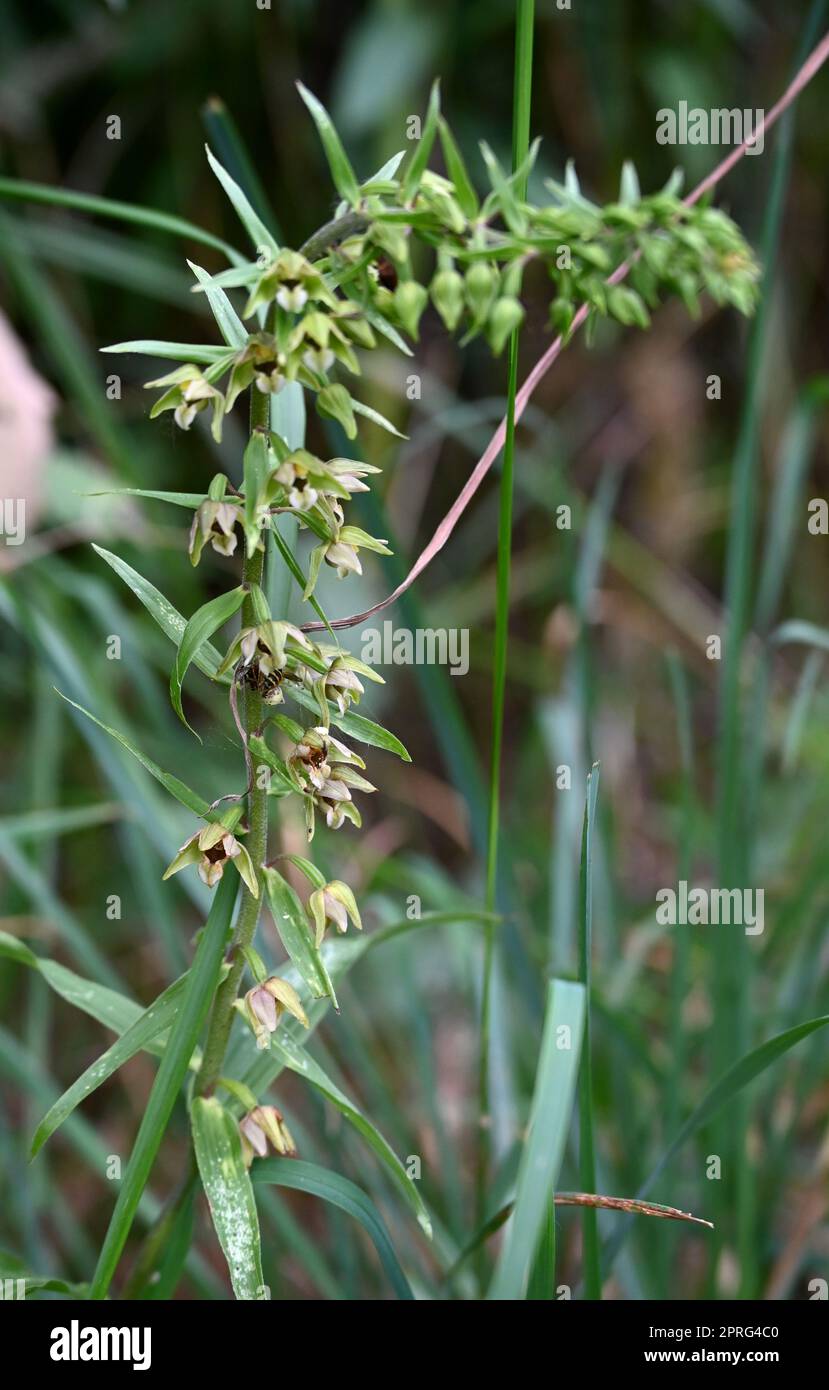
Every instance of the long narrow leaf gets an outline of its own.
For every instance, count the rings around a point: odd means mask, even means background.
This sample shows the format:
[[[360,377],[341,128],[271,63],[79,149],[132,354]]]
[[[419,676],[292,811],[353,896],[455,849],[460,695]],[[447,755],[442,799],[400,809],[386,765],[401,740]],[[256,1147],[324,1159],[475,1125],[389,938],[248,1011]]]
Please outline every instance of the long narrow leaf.
[[[204,604],[189,619],[183,632],[170,679],[170,694],[171,702],[178,716],[187,727],[191,728],[183,713],[181,694],[183,683],[188,667],[197,657],[211,636],[223,626],[240,608],[244,600],[246,591],[241,585],[234,589],[220,595]]]
[[[253,1164],[251,1176],[254,1184],[265,1183],[310,1193],[338,1207],[360,1222],[373,1243],[383,1268],[398,1298],[406,1300],[415,1299],[412,1289],[401,1267],[386,1227],[374,1203],[358,1186],[343,1176],[313,1163],[297,1160],[275,1158],[258,1160]]]
[[[271,1036],[270,1049],[284,1065],[305,1079],[329,1099],[362,1136],[387,1169],[397,1188],[414,1212],[421,1227],[427,1236],[431,1237],[431,1222],[417,1188],[400,1160],[380,1132],[344,1094],[303,1047],[286,1033]]]
[[[523,1298],[548,1205],[552,1200],[570,1123],[573,1097],[577,1075],[585,1006],[585,992],[582,984],[555,979],[548,985],[547,1006],[527,1137],[517,1179],[515,1210],[487,1298],[498,1300],[518,1300]]]
[[[187,978],[187,987],[144,1113],[99,1258],[91,1290],[91,1298],[105,1298],[132,1225],[135,1213],[165,1131],[216,988],[230,928],[238,881],[235,875],[226,874],[220,883],[206,924],[201,934],[193,963]]]
[[[191,1112],[192,1132],[199,1171],[208,1200],[213,1224],[226,1258],[235,1297],[239,1300],[257,1300],[265,1296],[258,1217],[251,1181],[243,1157],[239,1130],[234,1120],[215,1097],[194,1099]]]

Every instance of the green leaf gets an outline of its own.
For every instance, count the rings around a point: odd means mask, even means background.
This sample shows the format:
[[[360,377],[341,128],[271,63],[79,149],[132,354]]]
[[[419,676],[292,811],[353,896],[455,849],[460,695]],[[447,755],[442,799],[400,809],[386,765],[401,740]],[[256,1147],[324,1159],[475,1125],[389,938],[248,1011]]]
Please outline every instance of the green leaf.
[[[314,998],[330,997],[334,1008],[339,1010],[332,982],[324,965],[319,951],[316,947],[306,913],[298,896],[291,886],[275,869],[266,867],[262,871],[268,903],[277,931],[288,955]]]
[[[286,1066],[314,1086],[337,1108],[362,1136],[387,1169],[397,1188],[416,1215],[419,1224],[427,1236],[431,1238],[431,1222],[414,1181],[409,1176],[404,1166],[391,1147],[377,1129],[333,1082],[321,1067],[285,1030],[270,1037],[270,1051]]]
[[[329,165],[334,185],[341,198],[345,199],[352,207],[356,207],[360,200],[360,192],[358,182],[330,116],[323,105],[301,82],[297,82],[297,88],[317,127]]]
[[[174,709],[185,726],[195,733],[184,716],[181,699],[182,685],[188,668],[209,638],[237,612],[245,599],[246,591],[242,585],[219,596],[203,605],[189,619],[182,635],[170,680],[170,698]]]
[[[320,416],[333,419],[340,424],[349,440],[356,438],[357,428],[354,418],[354,403],[348,390],[340,383],[326,386],[317,393],[315,405]]]
[[[305,876],[315,889],[324,888],[327,880],[325,876],[319,868],[310,861],[302,856],[290,853],[282,856],[297,867]]]
[[[51,988],[68,1003],[84,1012],[104,1026],[119,1034],[131,1026],[142,1013],[141,1006],[115,990],[79,975],[61,964],[45,957],[39,957],[23,942],[9,934],[0,931],[0,955],[38,971]]]
[[[110,823],[123,817],[126,809],[118,802],[102,803],[38,810],[0,818],[0,836],[31,838],[48,838],[57,837],[93,826]]]
[[[400,1264],[385,1225],[376,1206],[362,1189],[342,1175],[309,1162],[282,1158],[257,1159],[252,1166],[251,1177],[254,1184],[267,1183],[313,1194],[338,1207],[360,1222],[374,1245],[382,1266],[397,1297],[401,1299],[412,1300],[414,1295]]]
[[[145,499],[163,501],[174,505],[193,510],[202,504],[208,498],[206,493],[190,493],[131,488],[119,488],[85,494],[92,497],[101,496],[137,496]],[[106,555],[99,547],[94,547],[99,554]]]
[[[207,817],[210,811],[210,804],[173,775],[165,772],[136,746],[129,738],[99,720],[81,705],[57,691],[61,698],[78,710],[115,739],[135,757],[167,791],[197,815],[201,817]]]
[[[267,250],[275,257],[279,252],[280,248],[274,237],[256,213],[242,189],[213,155],[209,147],[205,145],[208,161],[211,168],[224,189],[257,252]]]
[[[634,164],[627,159],[623,164],[620,185],[619,202],[626,207],[633,207],[641,201],[641,190],[638,175]]]
[[[100,1055],[54,1103],[38,1125],[31,1143],[31,1158],[35,1157],[43,1145],[75,1109],[84,1100],[126,1062],[143,1049],[160,1056],[164,1049],[157,1045],[159,1037],[174,1021],[188,978],[184,975],[174,982],[143,1012],[139,1010],[138,1017],[104,1053]]]
[[[101,353],[138,354],[202,365],[209,365],[220,361],[228,356],[227,348],[216,345],[193,344],[151,339],[143,339],[122,342],[100,348]]]
[[[337,708],[329,704],[331,723],[345,733],[361,742],[393,753],[405,762],[411,762],[411,758],[401,741],[382,726],[369,719],[350,710],[345,714],[341,714]],[[309,692],[299,687],[293,687],[287,692],[293,700],[315,713],[318,709],[317,702]]]
[[[636,1193],[636,1199],[644,1198],[673,1157],[689,1137],[712,1118],[749,1083],[805,1037],[829,1024],[829,1015],[822,1015],[795,1026],[777,1035],[746,1054],[725,1073],[706,1094],[682,1126],[674,1139]],[[621,1247],[631,1222],[627,1220],[607,1244],[605,1252],[605,1267],[606,1273]]]
[[[587,779],[587,790],[582,833],[580,874],[579,949],[579,978],[584,988],[585,1016],[579,1084],[579,1174],[582,1191],[590,1193],[596,1192],[597,1184],[594,1144],[590,1000],[591,995],[592,925],[592,859],[599,780],[599,764],[595,762]],[[593,1301],[601,1298],[601,1277],[597,1217],[596,1209],[587,1207],[582,1212],[585,1296]]]
[[[350,401],[352,410],[356,413],[370,420],[389,433],[398,438],[405,440],[409,437],[397,429],[388,419],[375,409],[362,403],[352,396]]]
[[[8,1280],[24,1282],[24,1298],[28,1299],[30,1293],[37,1291],[51,1292],[64,1294],[76,1300],[88,1299],[89,1289],[88,1284],[70,1283],[60,1278],[49,1275],[44,1276],[32,1274],[20,1258],[7,1250],[0,1250],[0,1283]]]
[[[105,1298],[166,1128],[217,985],[230,929],[238,882],[237,875],[226,874],[219,883],[207,922],[200,936],[184,995],[140,1125],[97,1264],[91,1291],[92,1299]]]
[[[292,576],[299,586],[301,591],[305,592],[308,583],[300,565],[277,528],[273,526],[271,532],[274,542]],[[309,601],[320,619],[326,626],[332,638],[336,641],[336,637],[321,606],[314,596],[310,594]]]
[[[270,794],[282,796],[298,793],[298,789],[288,776],[286,764],[270,748],[262,737],[258,735],[252,735],[248,741],[248,747],[253,758],[255,769],[257,763],[264,763],[276,776],[278,783],[278,790],[274,790],[272,784],[269,790]]]
[[[470,179],[460,152],[449,127],[442,117],[439,122],[440,137],[448,175],[454,186],[456,201],[467,219],[472,219],[478,214],[479,200]]]
[[[431,89],[426,118],[419,141],[402,180],[401,195],[403,202],[408,203],[415,197],[419,189],[421,179],[428,162],[437,132],[440,112],[440,83],[436,79]]]
[[[8,178],[0,178],[0,196],[25,201],[65,207],[158,229],[210,246],[223,252],[231,262],[239,264],[243,259],[237,251],[219,238],[182,218],[152,209],[65,189]]]
[[[248,334],[224,290],[211,284],[211,278],[201,266],[189,260],[188,265],[202,286],[217,324],[227,344],[236,349],[242,348],[247,342]]]
[[[119,557],[97,545],[92,547],[111,567],[128,586],[154,619],[165,634],[177,647],[180,643],[187,624],[183,615],[146,579]],[[196,666],[214,680],[222,661],[222,655],[209,643],[205,643],[194,658]],[[230,682],[231,677],[227,676],[225,681]]]
[[[236,1300],[261,1300],[265,1291],[261,1259],[260,1231],[253,1189],[243,1157],[240,1134],[236,1123],[215,1097],[205,1098],[194,1099],[191,1111],[192,1132],[200,1176],[207,1196],[214,1227],[226,1258]]]
[[[573,1097],[578,1069],[585,1004],[585,990],[579,983],[554,979],[549,982],[544,1026],[527,1136],[518,1172],[514,1212],[487,1298],[495,1300],[519,1300],[523,1298],[548,1206],[553,1197],[570,1123]]]
[[[244,490],[244,527],[246,539],[246,551],[248,558],[253,557],[260,540],[260,527],[257,521],[258,506],[265,484],[269,469],[269,452],[266,434],[260,430],[254,430],[244,451],[243,464]]]

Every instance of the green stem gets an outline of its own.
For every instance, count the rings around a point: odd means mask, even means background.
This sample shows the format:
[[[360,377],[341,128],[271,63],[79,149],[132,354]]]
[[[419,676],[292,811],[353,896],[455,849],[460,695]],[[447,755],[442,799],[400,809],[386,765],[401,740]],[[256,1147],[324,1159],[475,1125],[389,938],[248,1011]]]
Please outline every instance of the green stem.
[[[330,249],[347,238],[365,232],[370,226],[370,219],[362,213],[349,212],[326,223],[308,238],[300,248],[300,253],[310,261],[314,261],[320,258]]]
[[[196,1085],[196,1094],[207,1095],[212,1091],[220,1074],[233,1022],[234,1006],[245,965],[244,951],[253,941],[260,913],[261,897],[254,897],[247,887],[243,887],[230,955],[231,969],[215,996],[202,1063]],[[249,830],[246,845],[257,873],[267,858],[268,803],[266,789],[253,783],[248,790],[248,812]],[[255,732],[261,720],[262,702],[259,694],[246,687],[240,721],[247,737]],[[251,432],[258,427],[269,428],[270,397],[254,390],[251,394],[250,417]],[[258,549],[253,556],[245,559],[243,577],[245,584],[262,586],[264,574],[264,549]],[[242,607],[242,627],[252,626],[255,621],[251,597],[247,596]]]
[[[495,911],[497,885],[500,781],[506,676],[510,590],[516,395],[517,389],[519,336],[516,330],[509,341],[508,398],[503,466],[500,485],[495,642],[493,680],[490,795],[487,843],[486,906],[488,911]],[[486,929],[482,989],[479,1064],[479,1152],[476,1191],[478,1224],[483,1221],[490,1151],[489,1080],[489,1043],[492,979],[495,947],[494,923],[489,922]],[[525,160],[529,146],[534,16],[534,0],[518,0],[516,25],[512,160],[514,171]],[[525,186],[516,190],[522,198],[527,191]]]

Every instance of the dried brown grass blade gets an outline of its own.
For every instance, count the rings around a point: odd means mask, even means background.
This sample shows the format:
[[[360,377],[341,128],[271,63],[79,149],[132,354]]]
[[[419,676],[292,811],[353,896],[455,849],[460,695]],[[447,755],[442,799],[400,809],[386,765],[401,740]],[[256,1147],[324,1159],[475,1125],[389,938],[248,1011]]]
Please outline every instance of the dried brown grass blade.
[[[672,1207],[635,1199],[618,1198],[595,1194],[577,1193],[556,1193],[554,1200],[556,1205],[568,1205],[616,1210],[629,1213],[682,1221],[700,1225],[714,1229],[712,1222]]]

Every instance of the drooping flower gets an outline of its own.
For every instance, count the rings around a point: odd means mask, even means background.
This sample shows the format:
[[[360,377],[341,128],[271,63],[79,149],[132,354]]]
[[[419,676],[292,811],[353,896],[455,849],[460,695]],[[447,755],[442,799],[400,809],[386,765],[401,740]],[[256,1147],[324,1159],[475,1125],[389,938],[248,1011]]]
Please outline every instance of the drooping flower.
[[[329,921],[339,933],[345,933],[350,919],[358,930],[362,930],[362,923],[354,895],[348,885],[338,880],[333,880],[310,894],[308,904],[315,930],[315,943],[318,948],[322,944]]]
[[[301,313],[310,299],[334,308],[336,300],[326,285],[323,276],[301,253],[284,249],[263,271],[252,291],[244,311],[244,317],[248,318],[261,306],[276,302],[280,308],[289,313]]]
[[[285,354],[278,349],[276,341],[272,334],[263,332],[251,335],[243,348],[236,354],[228,385],[226,409],[231,410],[240,393],[252,384],[264,394],[278,394],[287,383],[287,360]]]
[[[190,864],[197,864],[200,878],[212,889],[221,879],[227,862],[232,863],[252,895],[258,897],[259,889],[255,871],[248,851],[227,826],[217,821],[206,825],[192,835],[182,846],[163,874],[164,881]]]
[[[306,827],[309,840],[313,837],[316,811],[322,812],[329,828],[338,829],[349,818],[358,828],[361,824],[361,815],[352,800],[352,789],[371,792],[377,789],[361,775],[356,768],[364,768],[364,762],[321,725],[304,731],[302,738],[296,745],[286,764],[288,775],[305,797]]]
[[[269,1142],[276,1153],[282,1156],[294,1156],[297,1152],[296,1145],[280,1111],[275,1106],[257,1106],[246,1114],[239,1124],[243,1155],[246,1165],[250,1166],[254,1157],[263,1157],[267,1154]]]
[[[223,555],[230,556],[234,554],[237,544],[235,526],[240,517],[240,510],[235,504],[224,501],[214,501],[208,497],[194,512],[190,533],[188,549],[192,565],[198,565],[203,548],[209,542],[214,550]]]
[[[183,430],[188,430],[197,414],[212,403],[213,411],[211,431],[217,442],[221,442],[222,420],[225,408],[225,398],[195,364],[185,364],[166,375],[147,383],[145,389],[164,387],[168,388],[151,409],[149,418],[155,418],[166,410],[173,410],[176,424]]]
[[[258,1049],[265,1049],[269,1044],[269,1038],[276,1030],[283,1014],[286,1010],[299,1020],[306,1028],[310,1025],[296,990],[287,981],[273,976],[248,991],[243,1000],[236,1000],[234,1005],[243,1015],[254,1033]]]

